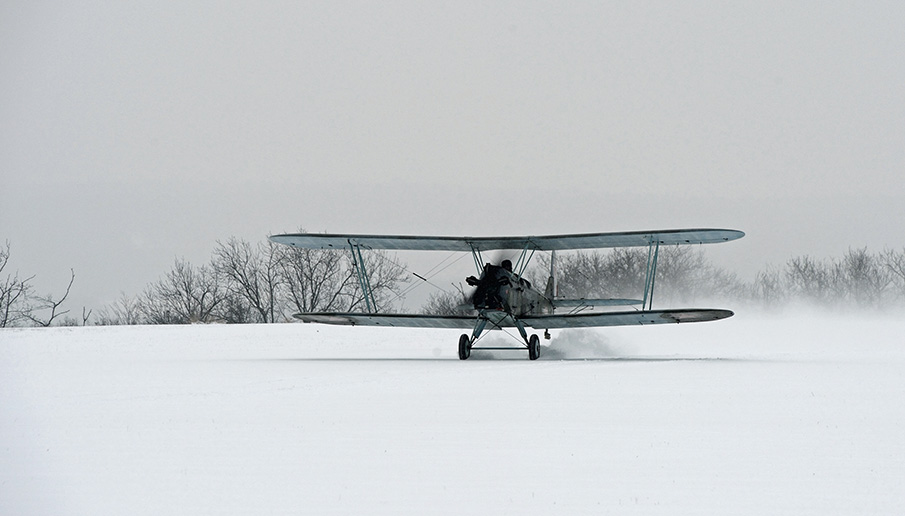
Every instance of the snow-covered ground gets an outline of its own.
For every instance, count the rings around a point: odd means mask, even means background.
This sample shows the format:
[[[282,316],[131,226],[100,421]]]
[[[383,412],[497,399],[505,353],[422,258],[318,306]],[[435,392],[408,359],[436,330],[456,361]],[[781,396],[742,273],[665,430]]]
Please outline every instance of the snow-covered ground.
[[[465,363],[456,358],[457,331],[320,326],[298,324],[243,326],[113,327],[0,330],[0,515],[439,513],[452,514],[905,514],[905,322],[900,318],[847,318],[839,316],[741,315],[714,323],[557,332],[538,362],[527,361],[525,352],[477,352]],[[490,343],[504,344],[510,337],[494,332]]]

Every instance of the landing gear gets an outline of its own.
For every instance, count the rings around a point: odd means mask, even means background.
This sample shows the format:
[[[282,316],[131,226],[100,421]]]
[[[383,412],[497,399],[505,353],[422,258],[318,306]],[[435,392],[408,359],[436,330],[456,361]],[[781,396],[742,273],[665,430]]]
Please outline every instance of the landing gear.
[[[472,334],[462,334],[459,339],[458,351],[459,359],[464,360],[469,358],[472,350],[523,350],[527,347],[530,360],[537,360],[540,355],[540,340],[537,334],[528,335],[524,324],[517,318],[504,312],[493,312],[481,311]],[[483,345],[479,347],[474,347],[480,338],[488,322],[501,329],[505,326],[513,325],[517,327],[523,343],[520,347],[509,346],[501,347]]]
[[[471,341],[470,337],[466,334],[462,334],[460,337],[459,342],[458,352],[460,360],[465,360],[469,358],[471,351]]]
[[[528,342],[529,360],[535,360],[539,357],[540,353],[540,348],[539,339],[536,334],[532,334]]]

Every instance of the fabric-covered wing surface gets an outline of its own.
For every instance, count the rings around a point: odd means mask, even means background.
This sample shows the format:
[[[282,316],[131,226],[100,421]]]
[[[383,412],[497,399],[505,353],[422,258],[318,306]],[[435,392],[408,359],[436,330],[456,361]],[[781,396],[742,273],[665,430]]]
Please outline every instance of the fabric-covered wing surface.
[[[495,250],[561,250],[645,246],[658,242],[663,245],[717,243],[735,240],[745,235],[742,231],[723,229],[681,229],[677,230],[623,232],[541,236],[507,237],[461,237],[382,235],[298,234],[273,235],[269,239],[274,242],[302,248],[325,249],[348,249],[350,244],[369,249],[404,250],[457,251],[465,252]]]
[[[435,328],[459,328],[470,329],[474,327],[476,320],[476,316],[434,316],[410,314],[379,314],[357,313],[300,313],[293,316],[303,322],[342,325],[383,326],[400,327]]]
[[[584,328],[593,327],[678,323],[712,321],[733,316],[733,311],[717,309],[674,309],[670,310],[613,312],[528,316],[520,319],[525,325],[538,329]],[[306,322],[340,325],[382,326],[432,328],[453,328],[470,329],[474,327],[477,316],[435,316],[411,314],[324,313],[300,313],[293,317]],[[504,322],[502,326],[513,327],[511,322]]]
[[[720,309],[671,309],[669,310],[635,311],[544,315],[529,317],[525,317],[521,319],[526,325],[540,329],[582,328],[593,327],[641,325],[698,322],[713,321],[733,316],[733,311]]]

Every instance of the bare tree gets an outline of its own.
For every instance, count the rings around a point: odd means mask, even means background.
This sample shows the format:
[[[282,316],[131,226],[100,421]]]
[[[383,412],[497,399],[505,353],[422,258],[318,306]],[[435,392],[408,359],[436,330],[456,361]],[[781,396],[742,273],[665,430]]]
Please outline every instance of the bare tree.
[[[113,304],[101,310],[96,320],[95,324],[104,326],[111,325],[135,325],[142,324],[145,320],[142,314],[142,307],[140,301],[136,298],[128,296],[122,292],[120,298]]]
[[[276,254],[279,266],[280,292],[284,297],[287,310],[295,312],[359,311],[366,305],[357,270],[357,261],[347,251],[298,248],[280,245]],[[385,310],[395,298],[398,285],[406,281],[405,268],[383,251],[372,250],[362,253],[367,281],[378,309]]]
[[[897,287],[898,293],[896,297],[905,298],[905,249],[899,252],[888,249],[881,255],[882,262],[887,269],[892,275],[893,281]]]
[[[464,291],[464,287],[461,284],[457,285],[453,285],[457,290],[457,292],[445,291],[430,294],[427,302],[421,307],[421,313],[427,315],[458,315],[471,312],[472,306],[467,297]]]
[[[138,304],[141,316],[143,322],[149,324],[184,324],[188,321],[178,315],[167,302],[156,293],[153,284],[145,288],[138,300]]]
[[[715,266],[707,259],[701,247],[679,246],[660,248],[657,270],[657,294],[672,300],[687,302],[698,302],[706,300],[741,299],[748,297],[751,288],[738,278],[736,274]]]
[[[36,276],[31,276],[25,279],[19,279],[18,273],[12,275],[8,274],[0,282],[0,327],[12,326],[25,323],[46,327],[52,325],[54,321],[67,314],[70,310],[60,310],[69,295],[76,276],[72,268],[70,280],[63,295],[57,298],[50,294],[43,296],[35,296],[30,282]],[[0,249],[0,276],[6,268],[10,255],[10,245],[8,241]],[[42,316],[40,311],[50,311]]]
[[[0,327],[14,326],[28,319],[29,312],[28,299],[31,292],[30,281],[35,277],[33,276],[21,280],[16,273],[11,275],[7,274],[5,278],[0,279]],[[10,245],[8,241],[0,248],[0,276],[7,267],[10,254]]]
[[[836,281],[843,296],[856,305],[862,307],[876,307],[880,306],[893,279],[891,271],[884,266],[880,258],[869,253],[865,247],[861,249],[849,249],[841,261],[835,265]]]
[[[787,300],[788,294],[783,275],[781,271],[774,267],[767,267],[765,270],[758,272],[751,288],[751,296],[765,307],[777,307]]]
[[[253,311],[248,302],[244,297],[230,294],[226,292],[222,301],[218,306],[216,313],[218,320],[224,322],[232,324],[246,324],[260,322],[257,317],[257,312]]]
[[[646,252],[635,249],[620,248],[605,252],[581,252],[558,255],[556,269],[558,296],[569,298],[596,297],[621,297],[635,295],[643,290],[647,256]],[[538,261],[544,273],[535,275],[535,283],[542,286],[546,280],[546,272],[549,268],[549,258],[543,254]]]
[[[714,295],[714,268],[709,264],[700,250],[685,246],[661,246],[658,253],[655,287],[658,299],[680,300],[682,301],[693,300]]]
[[[212,322],[215,311],[223,300],[223,293],[212,270],[208,266],[194,267],[184,260],[177,259],[172,270],[159,280],[148,287],[145,292],[142,310],[149,321],[165,324],[184,324],[194,322]]]
[[[54,320],[68,313],[69,310],[60,311],[61,306],[67,298],[71,290],[75,277],[74,271],[72,269],[70,281],[64,293],[59,299],[55,299],[53,295],[39,296],[35,298],[36,304],[29,306],[26,317],[35,324],[39,326],[50,327]],[[38,316],[34,311],[49,310],[49,314],[45,317]]]
[[[244,302],[253,313],[255,322],[272,323],[285,318],[278,300],[282,284],[280,261],[280,252],[275,249],[276,244],[268,241],[254,248],[246,241],[232,238],[225,243],[218,241],[214,253],[213,266],[221,281],[232,306],[239,306]]]
[[[332,250],[306,249],[286,246],[281,246],[279,263],[279,267],[282,283],[285,287],[290,309],[296,312],[322,312],[337,311],[345,308],[344,298],[348,297],[352,284],[356,280],[353,269],[349,265],[348,258],[342,251]]]
[[[806,255],[790,259],[786,265],[786,278],[790,296],[829,305],[832,298],[833,274],[831,266],[823,262],[815,260]]]
[[[375,310],[386,311],[397,296],[396,291],[399,284],[407,282],[405,267],[385,252],[372,250],[364,254],[365,270],[373,298],[376,305]],[[351,312],[360,311],[365,307],[364,295],[359,281],[350,281],[347,310]],[[351,260],[351,267],[356,267],[355,262]]]

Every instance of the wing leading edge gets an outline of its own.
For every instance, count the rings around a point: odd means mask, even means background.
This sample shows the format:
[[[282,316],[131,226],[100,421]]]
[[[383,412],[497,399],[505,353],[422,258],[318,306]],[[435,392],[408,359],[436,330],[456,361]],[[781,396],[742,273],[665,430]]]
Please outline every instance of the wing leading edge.
[[[655,242],[662,245],[722,243],[744,237],[744,232],[730,229],[679,229],[677,230],[621,232],[539,236],[505,237],[457,237],[435,236],[314,234],[306,233],[273,235],[269,237],[271,241],[296,247],[318,249],[348,249],[351,244],[368,249],[438,251],[458,251],[463,252],[497,250],[519,250],[526,249],[539,251],[648,246]]]
[[[541,315],[520,318],[521,322],[536,329],[555,329],[664,324],[712,321],[732,317],[733,311],[720,309],[670,309],[663,310]],[[469,329],[474,327],[477,316],[438,316],[407,314],[324,313],[300,313],[293,317],[306,322],[340,325],[382,326],[399,327]],[[514,323],[507,317],[499,326],[513,327]]]
[[[317,323],[339,325],[383,326],[398,327],[431,328],[461,328],[470,329],[474,327],[476,320],[476,316],[437,316],[406,314],[343,313],[301,313],[293,315],[295,318],[307,323]]]
[[[539,329],[553,329],[643,325],[700,322],[713,321],[730,317],[734,315],[733,311],[721,309],[670,309],[666,310],[636,311],[544,315],[521,318],[526,325]]]

